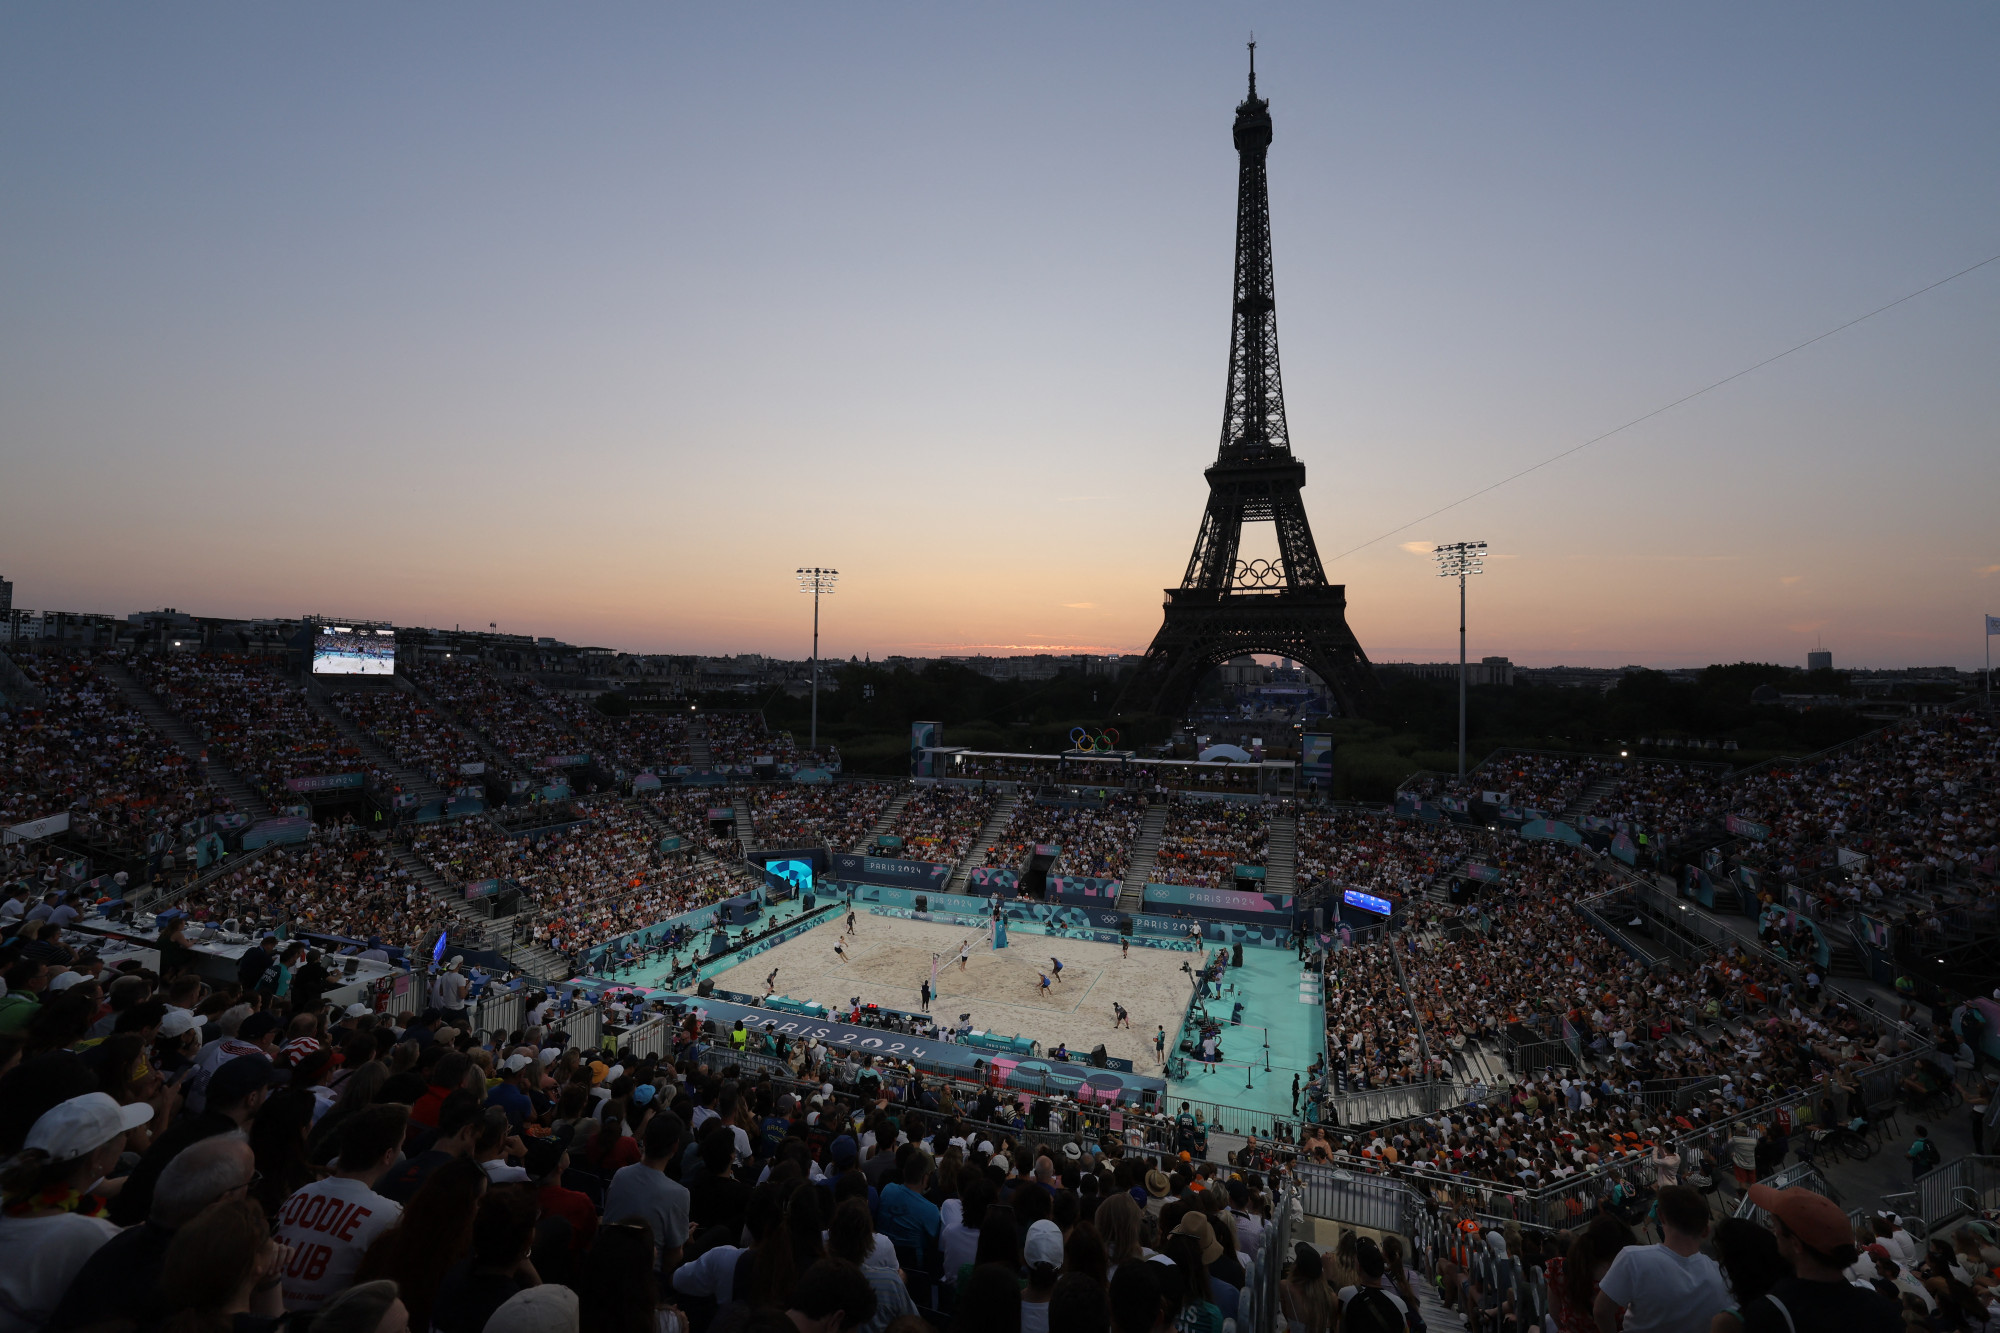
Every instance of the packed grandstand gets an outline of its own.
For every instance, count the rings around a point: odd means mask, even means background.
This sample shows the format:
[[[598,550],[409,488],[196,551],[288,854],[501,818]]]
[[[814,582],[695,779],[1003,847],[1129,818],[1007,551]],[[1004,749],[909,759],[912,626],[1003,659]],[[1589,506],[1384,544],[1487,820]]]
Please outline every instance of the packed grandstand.
[[[0,849],[0,1154],[9,1155],[7,1224],[44,1218],[47,1198],[90,1200],[98,1175],[124,1177],[107,1219],[66,1265],[9,1266],[3,1328],[153,1320],[101,1268],[239,1248],[257,1313],[386,1310],[385,1291],[419,1328],[644,1328],[699,1333],[731,1302],[869,1315],[840,1323],[880,1333],[905,1314],[981,1329],[968,1304],[1070,1304],[1108,1313],[1149,1254],[1168,1326],[1211,1333],[1250,1314],[1274,1202],[1344,1176],[1393,1182],[1421,1202],[1416,1285],[1485,1328],[1502,1329],[1455,1240],[1485,1225],[1552,1268],[1515,1298],[1568,1329],[1579,1289],[1560,1281],[1560,1236],[1599,1215],[1636,1223],[1675,1181],[1698,1182],[1723,1206],[1793,1152],[1810,1165],[1899,1123],[1983,1096],[1980,1010],[1960,996],[1875,1004],[1833,976],[1827,942],[1900,939],[1901,953],[1994,937],[2000,902],[2000,746],[1990,721],[1972,711],[1915,719],[1823,756],[1750,768],[1507,752],[1460,779],[1417,778],[1396,807],[1337,806],[1205,789],[1059,790],[1023,759],[976,760],[968,783],[761,776],[802,756],[752,710],[607,716],[564,691],[477,660],[419,666],[394,687],[318,693],[256,657],[27,654],[0,720],[0,825],[69,819],[61,834],[26,834]],[[595,1005],[560,984],[586,948],[756,887],[755,850],[812,847],[1025,873],[1042,847],[1061,849],[1050,873],[1214,891],[1284,891],[1323,914],[1292,941],[1324,997],[1324,1048],[1289,1116],[1208,1105],[1104,1109],[877,1062],[814,1043],[728,1034],[609,995]],[[237,985],[190,987],[184,949],[104,976],[79,914],[135,893],[252,942]],[[1985,1328],[1996,1262],[1973,1237],[1908,1266],[1935,1284],[1928,1328]],[[489,995],[519,997],[493,1022],[432,950],[441,936],[513,948],[528,979],[489,978]],[[321,1006],[344,956],[412,959],[415,989],[380,1005]],[[380,1216],[309,1265],[315,1213],[366,1205]],[[1696,903],[1750,914],[1746,932],[1682,929],[1668,914]],[[297,835],[244,851],[222,841],[269,822]],[[1388,920],[1338,910],[1348,890],[1394,902]],[[504,924],[474,910],[494,885],[519,898]],[[75,1153],[16,1156],[62,1131]],[[163,1078],[205,1093],[203,1107],[161,1094]],[[568,1322],[535,1322],[538,1304],[568,1302]],[[477,809],[424,795],[478,788]],[[1894,1284],[1886,1251],[1860,1277]],[[264,957],[265,932],[303,942]]]

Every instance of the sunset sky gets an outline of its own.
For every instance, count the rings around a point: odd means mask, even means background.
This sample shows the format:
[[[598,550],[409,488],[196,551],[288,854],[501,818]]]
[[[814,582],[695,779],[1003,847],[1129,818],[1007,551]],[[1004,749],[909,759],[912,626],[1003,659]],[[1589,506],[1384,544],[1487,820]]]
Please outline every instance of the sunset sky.
[[[827,655],[1143,650],[1192,547],[1222,414],[1237,168],[1229,132],[1251,29],[1276,128],[1270,163],[1279,327],[1290,422],[1318,544],[1375,661],[1454,657],[1457,601],[1426,553],[1433,542],[1485,538],[1496,554],[1473,588],[1471,651],[1533,664],[1797,662],[1821,639],[1841,665],[1979,664],[1981,612],[2000,613],[2000,263],[1992,264],[1437,518],[1402,524],[2000,251],[2000,6],[1967,4],[1612,7],[1593,5],[71,5],[0,7],[0,569],[22,607],[125,613],[168,605],[203,615],[327,615],[500,628],[642,651],[807,653],[811,611],[791,573],[801,563],[843,571],[822,623]]]

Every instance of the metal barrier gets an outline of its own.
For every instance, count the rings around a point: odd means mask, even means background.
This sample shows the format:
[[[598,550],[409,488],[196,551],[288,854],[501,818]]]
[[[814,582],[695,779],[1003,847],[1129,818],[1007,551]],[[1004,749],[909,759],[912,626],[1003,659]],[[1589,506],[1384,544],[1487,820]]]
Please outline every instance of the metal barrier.
[[[1302,1162],[1293,1164],[1292,1175],[1306,1214],[1350,1225],[1394,1232],[1404,1228],[1413,1196],[1408,1185],[1384,1176],[1349,1171],[1341,1168]]]
[[[526,1027],[528,993],[525,987],[520,989],[500,989],[490,985],[479,999],[472,1013],[472,1024],[477,1029],[488,1032],[498,1032],[503,1036]]]

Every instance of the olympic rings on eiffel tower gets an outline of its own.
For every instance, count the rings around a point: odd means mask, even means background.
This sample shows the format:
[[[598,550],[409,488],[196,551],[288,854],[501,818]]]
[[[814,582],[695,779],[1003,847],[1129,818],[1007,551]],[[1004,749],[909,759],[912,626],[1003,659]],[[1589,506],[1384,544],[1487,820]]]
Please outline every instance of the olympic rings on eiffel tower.
[[[1116,750],[1120,733],[1114,728],[1108,728],[1095,732],[1081,726],[1072,728],[1069,734],[1073,749],[1084,753],[1111,752]]]
[[[1285,571],[1281,560],[1256,559],[1248,562],[1238,560],[1235,564],[1233,574],[1233,587],[1281,587],[1285,581]]]

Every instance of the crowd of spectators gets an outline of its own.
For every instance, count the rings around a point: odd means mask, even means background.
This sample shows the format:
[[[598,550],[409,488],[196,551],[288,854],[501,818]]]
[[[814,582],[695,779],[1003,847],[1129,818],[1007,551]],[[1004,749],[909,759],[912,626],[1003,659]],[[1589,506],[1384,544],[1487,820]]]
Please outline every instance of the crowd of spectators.
[[[520,1030],[475,1034],[435,1011],[383,1014],[231,983],[214,990],[137,970],[109,985],[88,958],[76,969],[33,966],[47,1000],[0,1051],[0,1234],[5,1328],[273,1328],[285,1316],[319,1331],[433,1329],[446,1333],[691,1333],[692,1329],[802,1329],[830,1333],[920,1333],[931,1323],[967,1333],[1220,1333],[1224,1319],[1245,1318],[1244,1287],[1272,1209],[1260,1172],[1128,1150],[1120,1137],[1051,1132],[1065,1113],[985,1089],[941,1085],[805,1046],[784,1053],[819,1083],[744,1078],[728,1048],[690,1015],[650,1052],[579,1050],[540,1004]],[[29,984],[10,938],[5,974]]]
[[[1153,881],[1213,888],[1233,887],[1235,865],[1264,865],[1268,837],[1263,806],[1225,801],[1176,800],[1170,805],[1158,849]]]
[[[285,783],[290,779],[360,772],[385,783],[394,779],[369,765],[356,746],[332,723],[308,707],[302,686],[284,678],[269,660],[231,654],[166,656],[140,655],[132,660],[132,671],[167,709],[195,729],[211,756],[227,763],[274,805],[292,800]]]
[[[674,766],[687,764],[690,714],[684,707],[667,710],[634,710],[618,716],[608,715],[584,695],[550,689],[537,683],[527,686],[527,694],[539,706],[588,739],[594,749],[610,757],[614,764],[628,773],[646,771],[665,775]]]
[[[36,658],[24,655],[20,668],[44,695],[39,707],[14,699],[0,709],[0,826],[10,826],[68,812],[72,831],[87,840],[142,854],[153,833],[177,834],[183,822],[228,809],[228,801],[207,785],[199,767],[164,739],[132,708],[117,685],[103,676],[89,659],[79,656]]]
[[[733,813],[735,797],[729,793],[702,788],[664,788],[651,799],[661,816],[676,833],[716,856],[732,859],[739,857],[742,851],[731,820],[729,832],[717,833],[707,816],[710,809],[727,809]]]
[[[508,832],[483,819],[423,827],[412,840],[412,848],[454,889],[486,879],[507,880],[521,889],[530,937],[572,957],[586,947],[743,890],[747,881],[726,866],[686,851],[662,852],[660,826],[620,800],[604,798],[577,804],[580,820],[536,836]]]
[[[719,764],[747,764],[761,756],[769,757],[778,765],[799,763],[799,751],[787,735],[772,734],[759,710],[736,711],[713,711],[699,715],[699,725],[713,760]]]
[[[526,688],[504,681],[485,664],[473,662],[420,664],[411,669],[411,678],[429,697],[452,712],[458,720],[473,728],[519,765],[533,770],[548,758],[576,754],[585,748],[581,738],[556,722]]]
[[[293,933],[311,930],[365,943],[374,940],[413,952],[453,921],[447,904],[420,886],[394,858],[387,840],[347,820],[314,824],[306,841],[267,849],[253,864],[209,882],[178,904],[193,920],[208,922],[236,920],[243,935],[283,922]]]
[[[1624,766],[1622,777],[1592,805],[1590,813],[1635,833],[1645,833],[1651,841],[1672,844],[1703,825],[1716,823],[1727,802],[1729,789],[1727,769],[1721,766],[1635,760]]]
[[[1743,1119],[1808,1089],[1841,1121],[1864,1109],[1860,1077],[1868,1069],[1932,1047],[1915,1033],[1867,1018],[1818,985],[1807,986],[1747,948],[1717,953],[1676,966],[1646,966],[1607,940],[1577,910],[1576,899],[1601,886],[1586,855],[1554,844],[1520,844],[1502,856],[1509,884],[1439,930],[1422,930],[1327,957],[1328,1090],[1339,1094],[1421,1078],[1416,1029],[1421,1024],[1437,1075],[1470,1042],[1535,1050],[1541,1058],[1506,1087],[1469,1089],[1478,1100],[1389,1131],[1369,1131],[1331,1153],[1375,1167],[1532,1191],[1608,1163],[1631,1167],[1630,1189],[1657,1175],[1652,1146],[1666,1140],[1710,1137],[1710,1153],[1726,1152]],[[1393,948],[1408,985],[1397,986],[1387,956]]]
[[[1419,895],[1438,873],[1458,868],[1487,837],[1452,823],[1386,819],[1351,811],[1337,811],[1308,806],[1299,809],[1296,822],[1296,881],[1302,888],[1330,882],[1376,894]]]
[[[1035,844],[1060,846],[1061,853],[1050,874],[1122,880],[1128,868],[1132,848],[1138,837],[1147,806],[1141,797],[1120,793],[1106,796],[1099,805],[1046,802],[1023,796],[1006,828],[985,855],[986,866],[1022,868]]]
[[[824,785],[759,786],[750,790],[753,828],[760,847],[823,846],[836,850],[862,850],[897,791],[894,785],[886,782],[859,782]]]
[[[921,785],[914,788],[893,822],[888,834],[903,839],[903,854],[911,859],[940,863],[955,863],[968,852],[1000,800],[998,791],[982,786]]]
[[[339,691],[332,694],[333,705],[396,760],[447,790],[464,781],[464,766],[484,763],[484,753],[451,719],[399,687]]]

